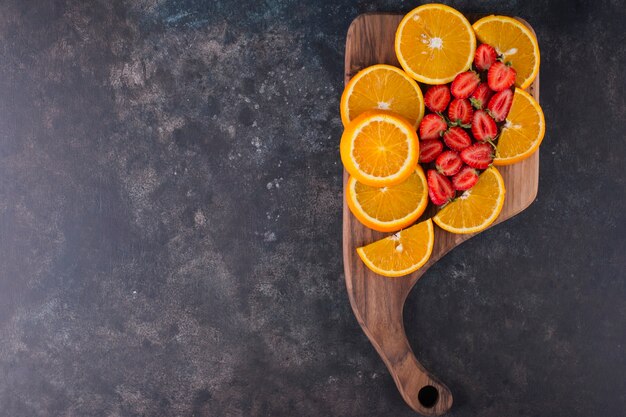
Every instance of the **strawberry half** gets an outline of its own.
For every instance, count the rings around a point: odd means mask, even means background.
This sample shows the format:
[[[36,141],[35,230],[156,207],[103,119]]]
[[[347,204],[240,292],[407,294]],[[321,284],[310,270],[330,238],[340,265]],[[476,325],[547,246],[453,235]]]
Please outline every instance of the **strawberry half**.
[[[448,109],[448,117],[452,125],[458,125],[469,128],[469,124],[471,123],[473,114],[473,109],[468,99],[457,99],[452,100]]]
[[[505,120],[510,110],[513,100],[514,94],[511,89],[506,89],[495,94],[490,100],[487,107],[489,114],[493,117],[496,122],[501,122]]]
[[[465,149],[461,152],[460,156],[463,162],[473,168],[478,169],[485,169],[489,167],[493,160],[493,149],[491,145],[487,143],[476,143],[471,146]]]
[[[428,194],[431,200],[435,205],[442,205],[452,200],[455,194],[452,184],[448,178],[435,170],[432,169],[427,171]]]
[[[449,89],[447,85],[437,85],[430,87],[424,96],[424,103],[427,108],[432,112],[443,112],[447,107],[449,103],[451,98]]]
[[[443,152],[437,157],[436,162],[436,167],[438,172],[449,177],[457,174],[463,165],[463,162],[458,153],[453,151],[448,150]]]
[[[478,74],[471,70],[459,74],[456,76],[451,85],[451,92],[454,97],[463,99],[468,98],[480,83],[480,78]]]
[[[442,152],[444,147],[442,143],[436,139],[431,140],[425,140],[420,142],[420,148],[419,163],[428,163],[434,161]]]
[[[454,175],[451,181],[453,186],[455,190],[462,191],[467,190],[471,188],[475,185],[478,180],[478,172],[475,168],[465,165],[460,170],[456,175]]]
[[[447,129],[447,124],[443,117],[437,114],[427,114],[422,120],[419,127],[419,136],[421,140],[426,140],[439,139],[444,131]]]
[[[481,83],[472,94],[469,99],[470,103],[477,109],[481,109],[486,106],[490,99],[494,93],[489,87],[487,83]]]
[[[455,126],[448,129],[443,135],[443,139],[447,147],[455,151],[459,152],[472,144],[472,140],[467,132],[460,127]]]
[[[474,65],[478,71],[483,71],[488,70],[492,64],[496,62],[497,58],[497,54],[495,49],[491,46],[487,44],[482,44],[476,48],[474,60]]]
[[[475,139],[479,141],[492,141],[497,136],[498,132],[497,126],[494,120],[486,111],[482,110],[476,110],[474,114],[472,121],[471,131]]]
[[[516,71],[508,64],[502,63],[504,62],[496,61],[490,68],[488,72],[487,79],[489,87],[492,91],[498,92],[510,88],[514,84],[516,76]]]

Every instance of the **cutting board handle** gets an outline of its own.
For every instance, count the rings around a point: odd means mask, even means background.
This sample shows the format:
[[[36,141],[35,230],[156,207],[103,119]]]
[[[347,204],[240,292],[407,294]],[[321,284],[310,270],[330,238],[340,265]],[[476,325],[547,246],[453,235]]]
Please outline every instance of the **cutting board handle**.
[[[418,362],[409,344],[404,327],[401,307],[403,302],[392,301],[394,296],[386,297],[387,304],[382,299],[377,300],[377,314],[375,320],[368,320],[367,324],[362,323],[363,329],[383,360],[394,380],[398,389],[406,403],[415,411],[426,416],[439,416],[447,412],[452,407],[453,397],[448,387],[433,376]],[[356,315],[360,322],[360,314]]]

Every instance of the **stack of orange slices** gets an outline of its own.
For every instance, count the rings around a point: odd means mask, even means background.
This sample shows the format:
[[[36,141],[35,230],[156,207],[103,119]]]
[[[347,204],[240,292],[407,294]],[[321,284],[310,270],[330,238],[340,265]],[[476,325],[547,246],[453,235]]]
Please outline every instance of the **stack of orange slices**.
[[[538,149],[545,132],[545,121],[539,104],[524,89],[530,86],[538,74],[540,59],[538,44],[534,34],[518,20],[503,16],[487,16],[471,25],[463,15],[451,7],[440,4],[425,4],[407,13],[398,26],[394,46],[401,69],[390,65],[376,65],[363,69],[350,80],[341,96],[340,113],[345,128],[340,145],[341,159],[349,176],[345,193],[347,204],[356,219],[369,228],[382,232],[395,232],[390,236],[357,249],[358,255],[371,270],[383,276],[396,277],[412,273],[428,261],[434,245],[434,223],[443,230],[453,233],[476,233],[489,227],[498,217],[505,201],[504,179],[493,165],[479,175],[475,185],[444,206],[431,218],[420,221],[428,205],[428,186],[423,167],[419,166],[420,142],[416,130],[424,116],[425,106],[420,84],[436,85],[448,83],[461,73],[471,69],[478,42],[493,45],[500,57],[517,71],[513,102],[496,144],[494,165],[507,165],[526,159]]]

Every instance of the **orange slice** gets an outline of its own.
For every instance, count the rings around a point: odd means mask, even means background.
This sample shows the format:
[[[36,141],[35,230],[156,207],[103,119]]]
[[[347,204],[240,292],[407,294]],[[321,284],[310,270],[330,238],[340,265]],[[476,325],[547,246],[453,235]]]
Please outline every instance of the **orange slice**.
[[[352,120],[366,111],[376,109],[389,111],[404,117],[416,128],[424,115],[424,105],[422,92],[416,82],[400,69],[389,65],[380,64],[363,69],[352,78],[346,87],[341,98],[340,109],[342,121],[345,127]]]
[[[510,62],[517,73],[515,85],[520,88],[524,89],[530,86],[536,77],[539,71],[540,61],[540,52],[536,37],[533,32],[520,21],[510,17],[492,15],[483,18],[474,23],[473,27],[475,31],[477,39],[482,43],[486,43],[494,47],[498,53],[504,57],[504,62]]]
[[[427,206],[428,200],[428,189],[424,172],[418,165],[413,174],[400,184],[386,187],[373,187],[362,184],[352,177],[348,180],[346,197],[348,206],[357,219],[366,226],[372,229],[383,232],[397,231],[414,223],[423,213]]]
[[[409,122],[402,118],[386,112],[374,111],[362,114],[347,126],[342,136],[340,146],[341,159],[347,171],[358,181],[363,184],[378,187],[388,186],[401,183],[414,172],[419,153],[419,146],[416,132]]]
[[[377,274],[389,277],[397,277],[409,274],[417,270],[427,262],[431,255],[434,244],[434,230],[432,221],[430,219],[403,230],[391,236],[380,240],[363,247],[357,248],[358,255],[368,268]]]
[[[434,222],[443,229],[453,233],[464,234],[475,233],[484,230],[494,222],[502,210],[505,197],[505,187],[502,177],[495,167],[490,167],[481,174],[477,183],[471,189],[466,191],[459,197],[447,205],[433,217]]]
[[[443,84],[452,81],[457,74],[470,68],[475,53],[476,43],[474,31],[468,20],[458,11],[448,6],[441,4],[427,4],[415,8],[404,17],[397,28],[395,40],[395,49],[398,60],[405,71],[418,81],[429,84]]]
[[[513,102],[505,123],[501,131],[497,144],[496,156],[494,159],[494,165],[509,165],[524,160],[533,154],[539,147],[543,139],[545,132],[545,121],[543,112],[540,106],[532,96],[523,90],[516,88],[513,99]]]

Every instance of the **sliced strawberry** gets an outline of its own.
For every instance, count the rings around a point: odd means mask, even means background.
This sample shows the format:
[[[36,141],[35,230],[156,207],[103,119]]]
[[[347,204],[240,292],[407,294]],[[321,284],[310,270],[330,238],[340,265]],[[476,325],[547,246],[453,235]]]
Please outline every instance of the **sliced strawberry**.
[[[437,85],[430,87],[424,96],[424,104],[430,111],[435,112],[443,112],[447,107],[449,103],[451,98],[449,88],[447,85]]]
[[[498,92],[510,88],[514,84],[516,76],[516,71],[508,64],[502,63],[504,62],[497,61],[489,69],[487,78],[489,87],[492,91]]]
[[[452,176],[459,172],[459,171],[463,165],[463,162],[458,153],[453,151],[448,150],[443,152],[437,157],[436,162],[436,167],[439,172],[447,176]]]
[[[431,140],[420,141],[420,148],[419,163],[428,163],[434,161],[437,157],[442,152],[444,147],[442,142],[436,139]]]
[[[470,166],[464,165],[457,174],[453,176],[452,180],[452,184],[455,190],[462,191],[467,190],[471,188],[475,185],[478,180],[478,171]]]
[[[481,83],[472,94],[469,99],[473,107],[477,109],[481,109],[486,106],[490,99],[494,93],[489,87],[487,83]]]
[[[422,120],[419,127],[419,136],[421,140],[426,140],[439,139],[443,132],[447,129],[447,125],[446,121],[442,117],[437,114],[427,114]]]
[[[494,120],[486,111],[482,110],[477,110],[474,114],[472,121],[471,131],[475,139],[479,141],[491,141],[497,136],[498,132],[497,126]]]
[[[457,99],[452,100],[448,109],[448,117],[450,121],[453,125],[461,125],[464,127],[470,127],[469,125],[471,122],[473,114],[473,109],[468,99]]]
[[[476,72],[470,70],[459,74],[456,76],[451,85],[451,92],[454,97],[463,99],[468,98],[480,83],[480,78]]]
[[[435,170],[432,169],[427,171],[427,179],[429,196],[432,202],[437,205],[442,205],[450,201],[455,196],[455,192],[451,182],[447,177]]]
[[[474,65],[478,71],[483,71],[488,70],[492,64],[496,62],[497,58],[497,54],[495,49],[491,46],[487,44],[481,44],[476,50],[474,60]]]
[[[444,134],[443,139],[447,147],[455,151],[459,152],[472,144],[472,140],[467,132],[460,127],[455,126],[448,129]]]
[[[473,168],[478,169],[485,169],[489,167],[493,160],[493,149],[491,145],[487,143],[476,143],[471,146],[465,149],[461,152],[460,156],[463,162]]]
[[[495,94],[490,100],[487,107],[489,114],[493,117],[496,122],[501,122],[505,120],[510,110],[513,100],[514,92],[510,89],[505,89]]]

